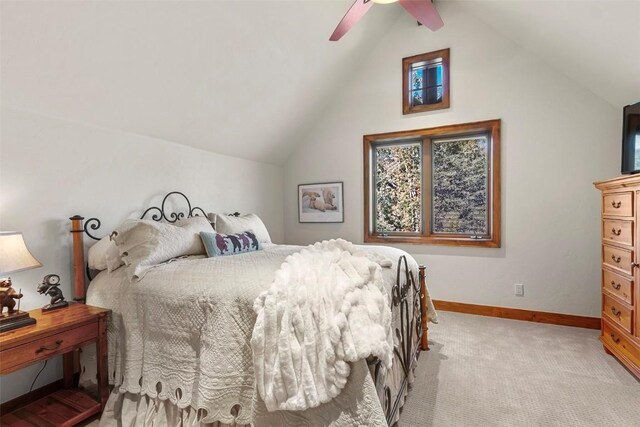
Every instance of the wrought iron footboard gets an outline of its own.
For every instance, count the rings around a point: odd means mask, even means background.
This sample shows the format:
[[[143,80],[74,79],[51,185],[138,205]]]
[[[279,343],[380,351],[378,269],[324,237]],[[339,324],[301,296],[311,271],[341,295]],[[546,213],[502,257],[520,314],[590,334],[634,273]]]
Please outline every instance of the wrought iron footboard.
[[[387,422],[390,426],[395,423],[405,391],[410,386],[409,381],[416,364],[420,351],[420,344],[423,336],[422,307],[421,291],[420,286],[409,267],[407,259],[404,255],[399,258],[397,266],[396,281],[392,289],[392,317],[394,332],[394,356],[392,369],[387,370],[377,358],[368,359],[369,366]]]

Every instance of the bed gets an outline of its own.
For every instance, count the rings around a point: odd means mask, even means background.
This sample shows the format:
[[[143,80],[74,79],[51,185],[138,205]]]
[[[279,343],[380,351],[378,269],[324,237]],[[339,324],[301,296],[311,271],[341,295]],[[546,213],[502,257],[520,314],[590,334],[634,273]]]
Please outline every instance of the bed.
[[[428,350],[427,320],[436,321],[436,315],[426,289],[424,268],[405,252],[394,248],[378,246],[364,246],[358,248],[392,261],[390,267],[382,269],[385,290],[391,306],[391,325],[393,333],[393,366],[388,370],[375,356],[351,363],[348,379],[339,395],[318,406],[300,411],[284,410],[269,411],[256,389],[250,342],[255,321],[254,301],[274,280],[275,273],[287,257],[300,251],[300,246],[265,244],[261,251],[231,256],[208,258],[197,255],[173,259],[151,269],[139,282],[131,283],[123,268],[109,272],[105,270],[94,276],[87,290],[85,276],[91,276],[84,262],[84,235],[97,240],[95,233],[101,222],[94,217],[84,222],[81,216],[72,219],[72,233],[74,242],[75,296],[89,304],[111,309],[112,313],[108,326],[108,380],[111,390],[100,425],[198,425],[203,426],[250,425],[324,425],[341,426],[364,425],[394,425],[398,421],[401,408],[413,381],[413,373],[421,350]],[[160,206],[146,209],[141,218],[173,223],[183,218],[206,214],[202,208],[194,207],[183,193],[171,192],[164,197]],[[96,382],[96,374],[90,370],[96,353],[88,349],[83,352],[81,383],[87,387]],[[187,204],[183,211],[167,210],[173,197]]]

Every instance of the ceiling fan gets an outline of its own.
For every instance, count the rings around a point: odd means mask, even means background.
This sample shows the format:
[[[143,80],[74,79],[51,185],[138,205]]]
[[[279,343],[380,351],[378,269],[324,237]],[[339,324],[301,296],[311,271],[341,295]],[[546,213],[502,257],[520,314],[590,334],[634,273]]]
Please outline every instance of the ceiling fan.
[[[374,3],[385,4],[391,3],[399,1],[402,7],[423,25],[434,31],[440,29],[444,24],[439,14],[433,5],[431,0],[356,0],[340,22],[330,37],[330,41],[337,41],[351,29],[369,9]]]

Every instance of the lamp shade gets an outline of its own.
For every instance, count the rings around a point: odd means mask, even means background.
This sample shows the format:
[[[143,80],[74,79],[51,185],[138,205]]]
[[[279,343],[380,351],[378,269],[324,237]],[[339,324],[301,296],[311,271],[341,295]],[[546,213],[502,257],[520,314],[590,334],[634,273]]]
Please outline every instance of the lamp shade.
[[[0,232],[0,275],[41,267],[42,265],[29,251],[26,246],[21,232]]]

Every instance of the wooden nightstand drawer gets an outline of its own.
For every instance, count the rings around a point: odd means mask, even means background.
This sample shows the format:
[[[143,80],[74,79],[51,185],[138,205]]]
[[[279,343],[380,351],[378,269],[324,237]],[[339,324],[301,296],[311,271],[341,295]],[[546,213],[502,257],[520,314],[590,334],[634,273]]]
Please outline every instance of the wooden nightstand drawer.
[[[39,340],[8,349],[0,352],[0,371],[5,372],[9,372],[20,367],[28,365],[36,361],[47,359],[55,355],[64,353],[69,351],[75,346],[87,341],[93,341],[98,335],[98,324],[95,322],[43,338]]]

